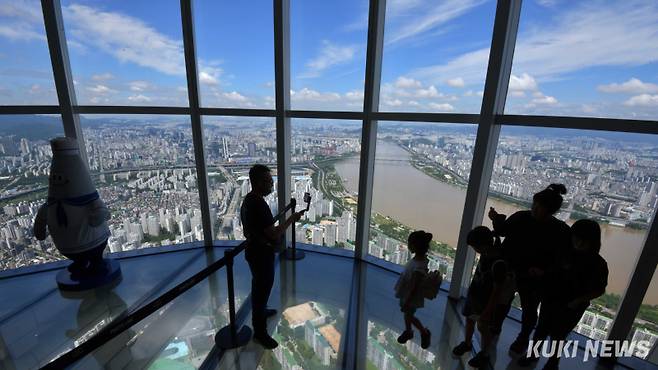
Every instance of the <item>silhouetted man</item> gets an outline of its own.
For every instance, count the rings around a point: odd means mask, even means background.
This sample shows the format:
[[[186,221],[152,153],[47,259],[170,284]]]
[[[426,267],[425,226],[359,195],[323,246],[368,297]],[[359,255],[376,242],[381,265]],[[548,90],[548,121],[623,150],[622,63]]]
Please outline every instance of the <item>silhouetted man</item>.
[[[252,190],[244,198],[241,209],[241,219],[248,244],[245,255],[252,274],[252,290],[251,294],[252,308],[252,321],[254,329],[254,339],[268,349],[276,348],[278,344],[267,332],[266,319],[276,314],[276,310],[266,308],[268,299],[274,282],[274,261],[276,244],[287,228],[294,222],[299,220],[305,211],[301,211],[293,214],[284,222],[276,226],[272,213],[264,198],[273,191],[273,181],[270,170],[267,166],[257,164],[250,169],[249,174]]]

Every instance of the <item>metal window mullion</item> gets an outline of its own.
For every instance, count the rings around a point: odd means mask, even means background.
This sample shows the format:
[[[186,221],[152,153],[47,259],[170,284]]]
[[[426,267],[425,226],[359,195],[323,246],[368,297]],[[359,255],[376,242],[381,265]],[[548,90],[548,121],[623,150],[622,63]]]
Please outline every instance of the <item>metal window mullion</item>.
[[[77,104],[72,74],[70,64],[62,14],[61,5],[59,0],[42,0],[41,3],[45,28],[55,83],[65,136],[75,138],[78,142],[83,163],[88,166],[87,154],[86,147],[80,123],[80,116],[73,111],[73,107]]]
[[[279,209],[284,209],[291,194],[291,120],[286,113],[290,108],[290,0],[274,0],[274,47],[275,69],[275,101],[277,157],[277,181],[278,205]],[[289,229],[284,236],[284,246],[288,243],[294,230]]]
[[[210,216],[210,208],[208,192],[208,180],[206,164],[204,132],[202,118],[200,112],[200,102],[195,41],[194,25],[193,20],[193,7],[192,0],[181,0],[181,14],[187,82],[193,143],[194,152],[201,211],[204,240],[204,246],[209,247],[213,245],[212,222]]]
[[[658,264],[658,221],[656,221],[657,212],[654,212],[653,220],[645,239],[644,245],[641,252],[637,257],[636,264],[625,291],[616,315],[608,335],[608,339],[615,340],[622,340],[629,339],[634,321],[639,311],[652,280]]]
[[[364,93],[364,110],[365,118],[362,124],[362,131],[357,208],[357,221],[355,247],[355,257],[362,260],[368,254],[370,221],[371,216],[377,132],[377,121],[373,119],[373,113],[378,112],[380,91],[385,16],[386,0],[371,0],[369,5],[368,32],[365,76]]]
[[[509,81],[521,7],[521,0],[504,0],[498,2],[495,19],[484,92],[473,157],[458,241],[450,289],[450,297],[457,298],[461,297],[463,283],[470,275],[474,260],[474,254],[466,243],[467,234],[476,225],[481,224],[485,209],[498,139],[500,132],[500,125],[496,123],[496,117],[503,113]]]

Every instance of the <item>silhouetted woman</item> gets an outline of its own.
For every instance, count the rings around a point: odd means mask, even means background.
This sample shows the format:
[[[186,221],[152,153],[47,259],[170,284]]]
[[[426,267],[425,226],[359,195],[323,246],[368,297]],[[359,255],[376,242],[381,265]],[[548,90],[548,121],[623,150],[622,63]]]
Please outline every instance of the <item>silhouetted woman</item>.
[[[574,329],[589,306],[590,301],[604,294],[608,278],[608,269],[606,261],[599,255],[601,244],[601,229],[595,221],[583,219],[575,222],[571,228],[572,247],[564,254],[558,258],[558,263],[547,274],[548,286],[544,297],[538,323],[533,337],[534,341],[545,340],[549,335],[552,341],[551,345],[547,345],[547,352],[552,354],[543,370],[558,370],[559,356],[557,342],[565,340],[569,333]],[[523,366],[529,365],[538,359],[532,356],[520,359],[519,364]]]
[[[570,231],[568,225],[554,216],[560,209],[566,189],[563,184],[551,184],[545,189],[533,195],[532,210],[519,211],[508,217],[498,213],[491,207],[488,216],[492,221],[495,233],[504,237],[503,248],[509,264],[516,277],[516,288],[521,300],[522,316],[522,328],[516,339],[510,347],[510,351],[519,354],[526,352],[530,335],[537,322],[537,310],[541,301],[546,271],[554,266],[558,256],[568,249],[570,245]]]

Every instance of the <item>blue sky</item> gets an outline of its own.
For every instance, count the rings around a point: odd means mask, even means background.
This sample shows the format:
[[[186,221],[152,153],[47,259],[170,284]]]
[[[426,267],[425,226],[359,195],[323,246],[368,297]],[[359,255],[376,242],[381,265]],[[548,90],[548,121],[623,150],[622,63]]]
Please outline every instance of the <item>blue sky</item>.
[[[653,0],[604,1],[525,0],[523,7],[505,113],[614,117],[646,119],[658,119],[658,5]],[[187,105],[179,1],[132,1],[62,0],[66,34],[79,104],[122,105]],[[496,3],[491,0],[388,0],[380,104],[381,111],[406,111],[479,113]],[[305,1],[291,0],[291,91],[293,109],[362,110],[368,4],[366,0]],[[195,21],[203,106],[274,108],[273,20],[272,0],[254,0],[249,2],[199,0],[195,2]],[[56,104],[56,100],[39,2],[31,0],[0,0],[0,104]]]

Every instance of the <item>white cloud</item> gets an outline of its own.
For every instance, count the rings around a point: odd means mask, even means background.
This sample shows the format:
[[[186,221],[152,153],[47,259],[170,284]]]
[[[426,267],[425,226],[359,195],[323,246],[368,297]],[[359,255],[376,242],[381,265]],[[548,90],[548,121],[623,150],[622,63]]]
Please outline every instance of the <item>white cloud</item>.
[[[152,100],[153,99],[149,97],[141,94],[136,94],[138,95],[133,95],[128,97],[128,100],[131,102],[140,103],[151,102]]]
[[[627,81],[620,84],[618,83],[613,83],[606,85],[599,85],[598,88],[599,91],[607,93],[620,93],[635,94],[650,93],[654,93],[658,92],[658,85],[651,83],[646,83],[636,78],[632,78]]]
[[[538,86],[534,78],[527,73],[523,73],[520,77],[513,74],[510,77],[509,90],[518,92],[538,90]]]
[[[444,111],[451,112],[455,110],[454,106],[448,103],[430,103],[429,106],[431,108],[438,111]]]
[[[403,105],[403,101],[402,101],[399,99],[387,99],[383,100],[383,106],[395,107],[399,107]]]
[[[109,73],[97,74],[91,76],[92,80],[97,81],[105,81],[110,80],[116,78],[112,74],[108,72]]]
[[[557,99],[552,96],[548,96],[540,93],[538,94],[534,94],[535,98],[531,100],[531,104],[538,105],[554,105],[558,103]]]
[[[333,43],[327,40],[322,40],[322,48],[318,56],[306,63],[307,70],[299,76],[302,78],[307,78],[318,77],[323,71],[332,66],[348,62],[354,58],[358,49],[356,45],[341,46]]]
[[[403,89],[416,88],[420,88],[422,85],[420,81],[402,76],[399,76],[395,82],[395,87]]]
[[[199,76],[199,80],[201,84],[213,85],[217,85],[218,84],[218,80],[216,77],[205,71],[200,71]]]
[[[242,95],[235,91],[231,91],[233,92],[226,92],[222,93],[222,97],[230,101],[241,103],[246,103],[248,100],[248,98]]]
[[[336,101],[340,99],[340,94],[331,92],[322,93],[318,91],[306,88],[304,88],[298,91],[291,90],[291,99],[295,101],[319,101],[323,102],[332,101]]]
[[[546,7],[552,7],[556,5],[557,4],[557,0],[537,0],[536,2],[540,5]]]
[[[0,37],[4,37],[13,41],[47,40],[43,31],[43,16],[41,12],[41,7],[38,1],[30,1],[18,0],[16,1],[3,1],[0,5]]]
[[[520,34],[515,50],[513,70],[528,74],[539,79],[553,78],[589,67],[598,66],[635,66],[658,61],[658,24],[655,19],[658,12],[658,3],[651,1],[628,1],[610,2],[608,5],[578,3],[575,7],[561,14],[549,24],[538,24],[527,32]],[[436,76],[457,75],[463,77],[466,84],[483,82],[486,71],[489,53],[488,47],[463,54],[443,64],[421,68],[411,72],[410,76],[423,80],[436,81]]]
[[[510,90],[509,92],[509,96],[517,98],[522,98],[526,96],[526,95],[524,91],[518,91]]]
[[[129,82],[129,87],[131,91],[140,92],[152,89],[153,85],[147,81],[143,81],[137,80],[138,81],[133,81]]]
[[[418,98],[433,98],[442,97],[443,95],[439,93],[435,86],[432,85],[425,89],[417,89],[413,95],[414,96]]]
[[[396,43],[428,31],[435,31],[438,27],[443,25],[450,21],[463,15],[473,8],[485,2],[481,0],[447,0],[439,2],[428,2],[429,6],[423,6],[423,2],[406,0],[404,1],[399,1],[392,7],[393,11],[393,17],[398,16],[404,16],[403,21],[400,25],[392,30],[386,40],[386,43]]]
[[[363,101],[364,97],[364,95],[362,91],[350,91],[345,94],[345,98],[349,100],[356,101]]]
[[[640,95],[634,96],[625,101],[623,105],[630,106],[635,106],[654,107],[658,107],[658,95],[642,94]]]
[[[453,87],[461,88],[465,86],[465,82],[464,82],[463,78],[459,77],[451,79],[450,79],[445,82],[450,86]]]
[[[220,83],[220,75],[224,72],[221,68],[217,66],[218,62],[209,62],[201,61],[199,71],[199,82],[204,85],[215,86]]]
[[[113,56],[122,62],[129,62],[170,75],[184,75],[185,72],[182,41],[172,39],[156,30],[141,20],[127,15],[116,12],[101,11],[88,6],[73,4],[63,9],[64,15],[70,30],[67,34],[72,36],[77,41],[91,48],[97,48]]]
[[[106,86],[101,84],[96,84],[96,85],[88,87],[87,86],[87,90],[95,94],[105,95],[111,93],[116,93],[117,91]]]

